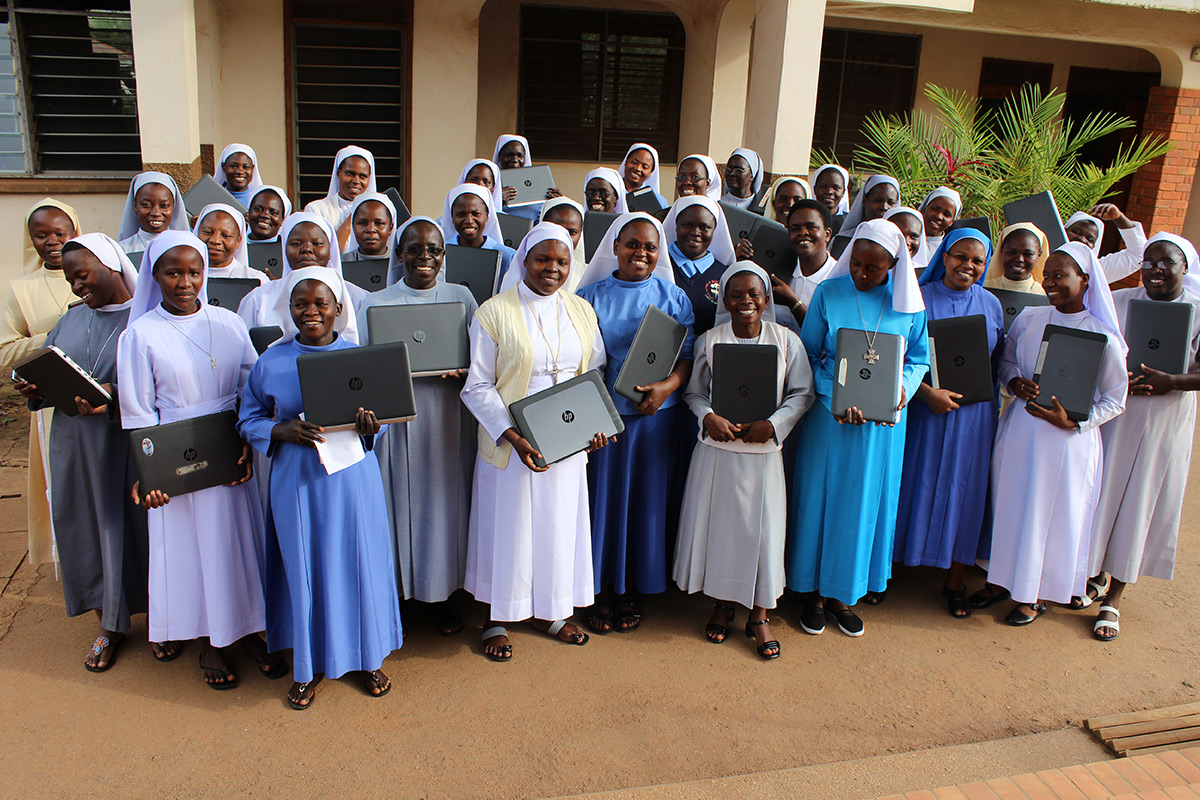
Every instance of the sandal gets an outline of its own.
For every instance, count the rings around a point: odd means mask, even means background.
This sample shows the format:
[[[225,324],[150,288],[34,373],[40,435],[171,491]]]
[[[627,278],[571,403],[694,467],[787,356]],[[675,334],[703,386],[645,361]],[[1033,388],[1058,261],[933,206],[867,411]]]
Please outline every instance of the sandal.
[[[1018,604],[1005,618],[1006,623],[1013,626],[1025,626],[1030,624],[1042,615],[1046,613],[1047,607],[1045,603],[1035,603],[1033,604]],[[1031,616],[1020,613],[1020,605],[1027,605],[1035,612]]]
[[[1097,602],[1102,602],[1107,599],[1107,594],[1111,584],[1111,576],[1105,575],[1105,580],[1101,582],[1090,578],[1086,584],[1085,594],[1081,596],[1072,596],[1069,606],[1072,610],[1080,610],[1085,609]]]
[[[452,612],[448,612],[442,616],[438,624],[438,630],[441,636],[452,636],[461,632],[464,626],[461,618]]]
[[[363,671],[363,681],[364,689],[368,695],[373,698],[381,698],[390,692],[391,686],[391,681],[381,670]]]
[[[199,663],[205,678],[205,685],[214,690],[221,691],[233,689],[238,685],[238,679],[235,674],[224,668],[205,666],[205,656],[208,651],[215,648],[205,648],[199,655]],[[222,679],[218,681],[209,681],[209,677]]]
[[[972,607],[966,596],[965,589],[952,590],[944,586],[943,589],[943,596],[948,602],[948,607],[950,615],[957,619],[964,619],[970,617],[972,612]]]
[[[311,707],[315,694],[315,688],[323,679],[323,674],[318,674],[309,682],[295,682],[289,691],[286,699],[289,706],[294,710],[303,711]],[[295,692],[295,699],[292,698]]]
[[[253,633],[253,639],[246,637],[242,640],[244,649],[255,661],[262,675],[272,681],[289,674],[290,668],[282,656],[277,653],[270,653],[264,640]]]
[[[777,658],[781,655],[781,649],[778,640],[772,639],[757,645],[757,651],[761,658],[765,660],[771,660]],[[756,638],[753,627],[764,625],[769,622],[769,618],[764,618],[763,620],[755,622],[746,622],[745,633],[748,638]]]
[[[616,623],[615,630],[620,633],[626,633],[634,631],[640,626],[642,615],[640,607],[636,601],[628,600],[618,604],[616,611]]]
[[[727,636],[728,631],[727,626],[733,623],[736,613],[736,609],[731,606],[719,604],[715,604],[714,609],[728,612],[729,618],[726,625],[721,625],[716,623],[710,622],[705,626],[705,634],[708,640],[713,643],[720,644],[724,642]]]
[[[583,646],[589,641],[590,637],[586,632],[581,632],[570,634],[571,639],[563,639],[558,635],[568,623],[566,619],[551,622],[549,626],[544,632],[553,637],[567,644],[578,646]]]
[[[165,663],[176,659],[182,654],[184,647],[184,642],[174,641],[169,640],[162,642],[151,642],[152,653],[157,661],[161,663]]]
[[[104,672],[111,668],[115,662],[119,648],[126,636],[120,633],[114,633],[112,639],[104,635],[98,636],[93,643],[89,652],[98,659],[107,649],[109,653],[103,666],[94,666],[88,663],[86,659],[84,665],[87,670],[93,672]]]
[[[494,626],[483,631],[482,636],[482,641],[485,645],[485,655],[492,661],[505,663],[510,661],[512,657],[512,644],[505,644],[496,646],[497,653],[488,652],[486,648],[487,642],[491,639],[503,636],[507,638],[508,634],[507,629],[502,626]]]
[[[1009,598],[1011,594],[1009,590],[1002,587],[997,591],[995,587],[985,586],[984,588],[970,596],[968,602],[973,609],[980,610],[988,608],[996,603],[1001,602]]]
[[[867,605],[876,606],[880,605],[885,601],[887,594],[887,589],[879,592],[868,591],[863,599]]]
[[[1115,618],[1111,620],[1101,619],[1097,619],[1093,627],[1093,633],[1096,639],[1105,642],[1114,640],[1119,634],[1120,625],[1119,622],[1120,613],[1119,609],[1113,606],[1105,604],[1100,606],[1099,613],[1103,614],[1106,612],[1113,614]],[[1104,628],[1109,628],[1114,632],[1109,636],[1101,635],[1100,630]]]
[[[612,612],[605,606],[596,603],[589,607],[585,614],[585,622],[588,628],[593,632],[599,635],[606,635],[613,630],[614,620]]]
[[[818,604],[821,598],[814,594],[806,600],[800,620],[800,624],[805,633],[812,635],[819,635],[825,630],[825,611],[823,605]]]

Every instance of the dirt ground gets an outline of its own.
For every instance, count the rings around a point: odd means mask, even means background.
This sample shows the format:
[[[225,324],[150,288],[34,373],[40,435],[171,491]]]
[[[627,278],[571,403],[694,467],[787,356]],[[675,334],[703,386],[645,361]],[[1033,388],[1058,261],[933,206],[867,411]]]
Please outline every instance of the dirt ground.
[[[932,570],[900,568],[884,606],[862,611],[867,633],[855,641],[830,628],[820,637],[807,636],[798,626],[799,605],[787,598],[773,615],[784,656],[762,663],[738,628],[721,647],[706,643],[701,632],[710,607],[703,598],[672,592],[645,600],[641,631],[594,638],[585,648],[562,645],[523,626],[513,626],[514,661],[492,664],[480,654],[481,609],[464,600],[469,628],[457,637],[442,638],[422,611],[406,608],[406,645],[384,663],[394,688],[384,699],[368,698],[356,680],[325,681],[311,710],[297,714],[283,702],[289,679],[269,682],[240,657],[241,686],[219,693],[201,684],[194,643],[174,663],[157,664],[145,642],[145,617],[139,617],[112,670],[98,675],[83,670],[82,658],[96,631],[93,616],[66,619],[52,565],[32,569],[24,559],[25,419],[12,404],[0,402],[0,751],[4,753],[0,797],[287,797],[508,798],[549,797],[754,773],[1059,730],[1092,716],[1194,701],[1199,677],[1195,609],[1200,601],[1199,493],[1193,489],[1187,501],[1175,582],[1147,580],[1126,592],[1121,638],[1107,645],[1091,639],[1091,614],[1057,608],[1025,630],[1003,625],[1007,602],[960,622],[947,615],[940,597],[941,575]]]

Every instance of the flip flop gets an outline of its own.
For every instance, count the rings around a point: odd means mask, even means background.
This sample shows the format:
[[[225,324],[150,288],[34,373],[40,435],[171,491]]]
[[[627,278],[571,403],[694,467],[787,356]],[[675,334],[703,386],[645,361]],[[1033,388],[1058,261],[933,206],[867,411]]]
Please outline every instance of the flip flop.
[[[365,691],[368,696],[374,699],[380,698],[388,694],[392,688],[390,679],[385,676],[379,669],[374,671],[364,671],[363,685]],[[377,693],[373,693],[372,688],[378,688],[382,690]],[[381,685],[381,680],[386,682],[386,687]]]
[[[587,633],[573,634],[573,640],[563,640],[558,635],[567,624],[567,619],[552,622],[545,632],[546,633],[564,643],[577,646],[583,646],[591,639]]]
[[[152,654],[159,663],[166,663],[174,660],[180,656],[184,649],[184,642],[169,640],[163,642],[151,643],[152,649]],[[154,645],[161,647],[165,647],[169,645],[175,645],[174,652],[164,655],[160,655],[160,651],[154,649]]]
[[[617,605],[615,617],[616,623],[613,629],[620,633],[628,633],[633,631],[640,627],[642,616],[641,609],[637,602],[633,601],[625,601]],[[622,627],[621,621],[632,621],[632,623]]]
[[[208,667],[203,664],[204,650],[199,655],[199,662],[203,673],[207,676],[222,677],[225,681],[218,683],[214,682],[204,681],[205,685],[214,690],[221,691],[229,690],[237,687],[239,680],[232,672],[216,667]]]
[[[293,709],[299,711],[303,711],[310,708],[315,698],[315,688],[323,679],[324,675],[318,674],[310,681],[302,683],[297,682],[300,688],[299,693],[301,700],[307,695],[311,695],[307,704],[302,704],[292,699],[290,692],[286,699],[289,706]]]
[[[491,660],[495,662],[506,663],[512,660],[512,644],[499,645],[500,653],[497,654],[490,653],[485,650],[485,655]],[[483,631],[482,636],[482,640],[485,644],[489,640],[501,636],[508,637],[508,630],[502,626],[494,626]]]
[[[614,617],[611,611],[601,611],[600,609],[605,607],[598,604],[594,604],[585,612],[585,623],[590,630],[598,635],[606,635],[614,630]]]
[[[124,634],[118,634],[115,640],[103,635],[97,637],[91,648],[91,653],[98,656],[107,648],[111,648],[109,654],[108,659],[103,667],[97,667],[90,665],[85,661],[84,666],[89,671],[98,673],[106,671],[112,667],[116,660],[118,651],[125,638]]]

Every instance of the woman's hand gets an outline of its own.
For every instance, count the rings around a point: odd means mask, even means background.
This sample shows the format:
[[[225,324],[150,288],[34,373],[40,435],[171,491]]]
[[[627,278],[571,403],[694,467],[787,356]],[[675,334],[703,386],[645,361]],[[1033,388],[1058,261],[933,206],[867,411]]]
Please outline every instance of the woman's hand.
[[[1122,211],[1115,204],[1109,203],[1099,203],[1089,210],[1089,214],[1102,220],[1114,222],[1118,228],[1126,229],[1132,227],[1134,223],[1124,215]],[[1102,235],[1102,230],[1098,234]]]
[[[846,410],[845,416],[839,417],[835,415],[835,419],[841,424],[863,425],[866,420],[861,410],[852,406]]]
[[[754,255],[754,250],[753,246],[749,240],[741,237],[737,242],[735,248],[735,254],[738,260],[751,260]]]
[[[469,372],[465,369],[459,369],[443,373],[439,376],[443,379],[465,379]]]
[[[713,440],[719,442],[732,442],[745,427],[740,424],[735,424],[713,412],[708,412],[702,422],[705,433]]]
[[[547,189],[546,198],[549,199],[558,198],[563,196],[560,190],[556,187],[551,187]]]
[[[236,486],[244,483],[250,480],[253,476],[253,451],[251,445],[247,442],[243,440],[242,453],[237,462],[238,465],[244,465],[246,469],[245,475],[239,479],[228,484],[230,486]]]
[[[922,382],[916,393],[917,399],[926,404],[933,413],[941,415],[960,408],[960,406],[956,401],[962,399],[963,395],[951,391],[947,389],[934,388]]]
[[[1079,427],[1078,423],[1068,418],[1066,411],[1056,397],[1052,396],[1053,409],[1046,409],[1032,402],[1028,402],[1025,407],[1029,414],[1044,420],[1057,427],[1066,430],[1073,430]]]
[[[1037,398],[1040,393],[1040,387],[1032,381],[1018,376],[1009,381],[1008,386],[1009,391],[1016,397],[1027,401],[1031,401]]]
[[[617,441],[616,435],[609,437],[601,432],[594,435],[591,445],[586,452],[591,453]]]
[[[372,410],[364,410],[361,406],[357,411],[356,415],[355,428],[356,433],[361,436],[373,436],[379,433],[381,426]]]
[[[88,416],[103,415],[107,414],[107,403],[99,406],[93,406],[87,401],[81,397],[77,396],[74,398],[79,415],[84,416]],[[102,388],[111,398],[114,394],[115,390],[112,384],[102,384]]]
[[[1144,364],[1140,364],[1143,374],[1134,378],[1130,372],[1129,392],[1136,395],[1147,396],[1159,396],[1167,394],[1175,389],[1175,379],[1173,375],[1151,368]]]
[[[22,380],[16,380],[14,386],[19,393],[28,400],[36,400],[43,399],[38,388],[35,384]]]
[[[677,386],[670,377],[666,380],[633,387],[644,394],[643,400],[637,404],[637,409],[641,414],[651,416],[655,414]]]
[[[326,440],[320,435],[323,431],[322,427],[308,421],[297,418],[276,424],[272,429],[271,437],[273,441],[289,443],[310,447],[315,447],[317,443],[322,443]]]
[[[159,490],[153,490],[147,493],[144,497],[139,495],[140,481],[135,481],[132,487],[131,496],[134,503],[147,509],[152,509],[159,508],[166,505],[170,502],[170,496]]]
[[[504,203],[507,204],[517,196],[517,191],[516,187],[510,186],[506,186],[502,188],[502,198]]]
[[[785,306],[790,310],[799,300],[799,298],[789,285],[774,275],[770,275],[771,281],[771,286],[775,301],[777,305]]]
[[[524,438],[519,433],[515,428],[508,428],[501,437],[510,443],[520,459],[531,471],[539,473],[548,471],[549,466],[538,466],[533,459],[539,459],[543,456]]]
[[[775,436],[775,431],[772,423],[768,420],[761,420],[751,423],[745,427],[745,432],[741,439],[746,443],[755,444],[766,443],[772,440]]]

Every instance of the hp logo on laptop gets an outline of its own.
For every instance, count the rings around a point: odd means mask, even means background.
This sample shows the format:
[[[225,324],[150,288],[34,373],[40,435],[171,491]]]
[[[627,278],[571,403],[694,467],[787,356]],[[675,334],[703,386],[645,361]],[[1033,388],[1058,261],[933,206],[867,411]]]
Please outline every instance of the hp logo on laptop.
[[[871,372],[868,368],[863,368],[859,370],[859,375],[862,380],[869,380],[871,377]]]
[[[1149,349],[1154,350],[1159,349],[1160,345],[1160,340],[1155,338],[1149,340],[1147,345]]]
[[[413,340],[418,343],[423,343],[426,339],[426,333],[422,330],[416,330],[412,335]]]
[[[574,421],[575,416],[571,410],[565,410],[561,416],[564,422],[569,424]]]
[[[525,180],[523,184],[527,187],[532,187],[532,181],[530,180]]]
[[[370,277],[370,283],[377,284],[382,282],[383,278],[381,275],[375,274]]]
[[[1011,316],[1015,316],[1017,311],[1015,307],[1005,307],[1005,314]]]
[[[648,364],[654,364],[657,359],[656,353],[652,352],[647,354],[646,360]]]
[[[197,456],[196,450],[192,448],[187,448],[184,452],[183,456],[184,460],[190,462],[195,460]]]
[[[960,367],[964,366],[965,362],[965,358],[961,355],[954,356],[953,362],[955,366]]]
[[[357,377],[350,378],[348,385],[350,390],[355,391],[360,391],[363,387],[363,382],[361,378]]]
[[[748,385],[739,385],[736,390],[738,395],[741,397],[747,397],[750,392]]]
[[[208,301],[210,305],[218,307],[221,305],[219,298],[211,297]]]

